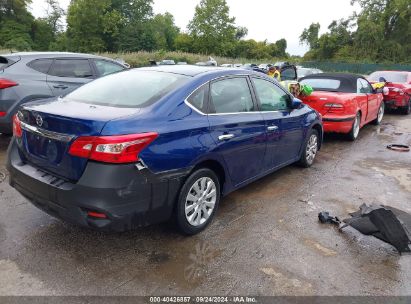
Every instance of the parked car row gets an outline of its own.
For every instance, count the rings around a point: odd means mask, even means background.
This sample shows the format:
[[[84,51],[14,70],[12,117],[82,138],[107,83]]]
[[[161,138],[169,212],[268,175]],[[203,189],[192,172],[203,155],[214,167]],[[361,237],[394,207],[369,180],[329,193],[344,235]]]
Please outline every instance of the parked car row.
[[[14,135],[9,149],[8,168],[10,175],[10,184],[38,207],[52,215],[70,222],[97,229],[121,231],[174,218],[182,232],[193,235],[204,229],[214,216],[222,197],[280,168],[296,162],[305,167],[311,166],[322,143],[323,129],[320,115],[314,110],[295,99],[276,81],[260,73],[245,70],[174,65],[131,70],[103,77],[85,85],[63,97],[23,105],[14,119]]]
[[[66,94],[50,94],[38,97],[39,101],[18,104],[18,110],[13,117],[13,138],[9,148],[7,165],[10,175],[10,185],[38,207],[53,216],[75,224],[95,229],[121,231],[174,219],[182,232],[189,235],[199,233],[211,223],[222,197],[268,174],[293,163],[299,163],[303,168],[312,166],[321,147],[324,132],[346,133],[351,140],[358,138],[361,127],[371,122],[380,124],[384,114],[384,99],[382,89],[376,90],[367,79],[359,75],[330,73],[314,74],[302,78],[300,82],[314,88],[314,93],[300,100],[295,98],[275,80],[252,69],[180,65],[165,65],[129,70],[120,64],[117,71],[107,69],[105,78],[98,66],[102,63],[119,64],[101,57],[86,57],[82,63],[69,66],[78,77],[96,79]],[[3,65],[8,81],[19,85],[0,89],[0,96],[7,90],[20,87],[44,74],[39,82],[49,88],[55,84],[54,77],[66,77],[52,75],[57,61],[64,60],[80,61],[79,58],[48,57],[49,65],[40,72],[31,67],[40,59],[21,54],[17,57],[5,56],[8,65]],[[282,62],[283,77],[297,78],[297,67]],[[86,77],[84,65],[91,68],[93,78]],[[11,73],[22,64],[27,73]]]
[[[67,94],[84,84],[100,77],[126,69],[127,65],[123,63],[103,57],[83,54],[69,53],[15,53],[0,56],[0,133],[11,133],[12,118],[17,112],[20,105],[28,102]]]
[[[384,95],[385,107],[392,109],[398,109],[402,111],[405,115],[411,114],[411,72],[403,71],[380,71],[373,73],[368,77],[369,81],[374,82],[385,82],[388,90]]]

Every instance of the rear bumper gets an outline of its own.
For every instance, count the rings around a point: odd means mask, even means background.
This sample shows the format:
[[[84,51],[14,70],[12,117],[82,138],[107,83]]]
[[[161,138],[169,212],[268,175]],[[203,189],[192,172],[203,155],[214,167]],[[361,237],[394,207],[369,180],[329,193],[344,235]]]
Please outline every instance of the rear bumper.
[[[395,99],[384,99],[385,104],[386,108],[393,109],[401,108],[407,106],[409,101],[409,97],[407,96],[401,96],[401,98]]]
[[[0,121],[0,133],[9,134],[13,133],[12,132],[12,121],[7,119],[4,119]]]
[[[124,231],[147,225],[165,221],[171,217],[174,205],[185,174],[164,174],[160,176],[156,176],[147,169],[140,171],[133,165],[114,165],[89,162],[83,175],[77,183],[72,183],[51,175],[28,164],[22,162],[14,138],[9,147],[7,164],[10,175],[10,185],[18,191],[40,209],[55,217],[74,224],[99,230],[108,231]],[[92,218],[87,215],[88,210],[106,214],[107,219],[100,219]]]
[[[324,114],[323,119],[324,132],[328,132],[343,133],[345,134],[350,132],[352,128],[354,120],[355,120],[355,116],[337,116],[325,115]]]

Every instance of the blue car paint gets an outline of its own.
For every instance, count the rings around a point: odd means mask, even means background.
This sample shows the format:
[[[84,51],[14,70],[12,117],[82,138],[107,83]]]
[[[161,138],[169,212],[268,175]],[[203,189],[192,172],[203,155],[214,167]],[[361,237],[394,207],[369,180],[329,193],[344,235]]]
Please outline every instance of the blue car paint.
[[[198,87],[217,78],[236,75],[265,77],[259,73],[243,70],[211,69],[197,72],[197,67],[192,73],[192,79],[150,106],[140,109],[128,109],[85,105],[78,103],[66,103],[62,100],[51,102],[45,102],[26,105],[22,108],[32,114],[40,113],[52,131],[61,132],[78,136],[100,135],[104,136],[151,132],[158,132],[159,136],[153,143],[140,153],[140,157],[154,175],[166,172],[188,172],[201,163],[212,161],[220,165],[224,169],[225,179],[223,194],[227,194],[267,174],[296,161],[300,158],[302,146],[306,139],[308,131],[316,125],[321,128],[321,122],[317,113],[306,105],[298,109],[273,113],[256,112],[247,114],[221,115],[204,115],[194,110],[185,103],[185,99]],[[25,149],[21,149],[26,159],[38,166],[59,175],[64,170],[64,177],[74,180],[80,179],[86,165],[86,160],[68,155],[69,143],[60,147],[61,158],[51,162],[47,158],[47,149],[33,154],[26,152],[36,146],[35,142],[26,131],[21,145],[26,145]],[[218,137],[229,132],[238,135],[232,141],[220,142]],[[268,132],[267,127],[274,124],[280,128],[277,132]],[[53,116],[64,120],[64,124],[52,124]],[[164,67],[164,72],[173,72],[172,67]],[[275,84],[274,80],[268,79]]]

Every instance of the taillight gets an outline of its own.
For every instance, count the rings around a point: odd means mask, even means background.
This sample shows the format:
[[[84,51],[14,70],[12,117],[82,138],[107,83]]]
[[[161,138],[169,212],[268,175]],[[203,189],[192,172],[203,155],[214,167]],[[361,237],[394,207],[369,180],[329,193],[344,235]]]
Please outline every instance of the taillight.
[[[7,112],[1,111],[0,112],[0,117],[5,117],[7,114]]]
[[[13,116],[13,135],[18,138],[21,138],[22,136],[22,129],[20,119],[19,119],[17,114]]]
[[[0,89],[3,89],[11,87],[17,86],[18,84],[10,80],[2,78],[0,78]]]
[[[404,95],[404,91],[398,88],[394,88],[393,87],[392,92],[394,92],[398,95]]]
[[[333,109],[340,110],[344,108],[345,107],[341,104],[333,103],[328,103],[323,106],[328,109]]]
[[[158,137],[158,133],[150,132],[152,133],[146,133],[126,135],[117,136],[85,137],[78,137],[72,144],[69,151],[70,155],[97,161],[109,163],[131,163],[139,161],[139,153]]]

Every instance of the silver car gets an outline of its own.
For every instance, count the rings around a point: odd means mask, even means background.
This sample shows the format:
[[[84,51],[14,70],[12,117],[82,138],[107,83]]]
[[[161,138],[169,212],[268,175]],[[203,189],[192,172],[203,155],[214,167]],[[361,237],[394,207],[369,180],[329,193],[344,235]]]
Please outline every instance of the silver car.
[[[0,133],[8,134],[12,133],[12,119],[21,104],[37,100],[58,96],[66,95],[80,86],[97,78],[126,69],[127,65],[117,61],[103,57],[85,54],[52,52],[25,52],[0,55]]]

